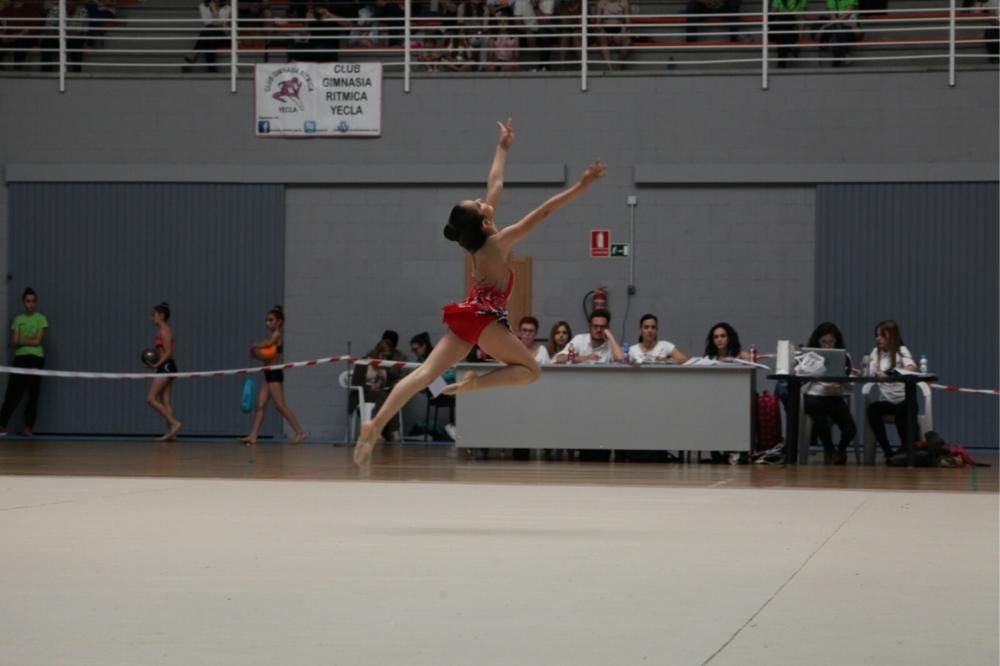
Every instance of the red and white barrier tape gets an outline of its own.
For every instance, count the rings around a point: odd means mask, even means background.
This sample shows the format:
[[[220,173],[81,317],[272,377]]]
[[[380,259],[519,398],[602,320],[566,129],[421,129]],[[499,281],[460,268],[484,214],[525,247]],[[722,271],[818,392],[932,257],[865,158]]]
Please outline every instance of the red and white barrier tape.
[[[353,363],[357,365],[369,365],[375,367],[379,367],[391,369],[400,369],[405,368],[412,369],[420,367],[422,363],[416,363],[375,359],[353,359]]]
[[[191,372],[163,373],[148,372],[140,373],[119,373],[51,370],[37,369],[8,366],[0,366],[0,374],[15,374],[46,377],[92,379],[119,379],[136,380],[158,378],[199,378],[229,376],[263,372],[273,370],[282,370],[336,363],[343,361],[360,365],[369,365],[391,369],[416,368],[422,364],[374,359],[358,359],[349,355],[334,356],[280,364],[231,369]]]
[[[974,389],[955,386],[936,384],[931,384],[930,386],[935,389],[950,391],[991,395],[1000,395],[1000,390],[996,389]]]

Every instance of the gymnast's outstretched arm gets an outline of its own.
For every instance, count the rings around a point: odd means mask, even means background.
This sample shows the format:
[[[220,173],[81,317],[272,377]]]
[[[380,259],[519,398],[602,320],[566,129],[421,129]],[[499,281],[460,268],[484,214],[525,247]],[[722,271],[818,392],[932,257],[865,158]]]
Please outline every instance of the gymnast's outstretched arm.
[[[549,199],[518,222],[499,231],[496,236],[497,242],[509,247],[527,235],[546,218],[581,195],[595,182],[606,174],[607,166],[599,161],[595,161],[586,170],[576,184]]]

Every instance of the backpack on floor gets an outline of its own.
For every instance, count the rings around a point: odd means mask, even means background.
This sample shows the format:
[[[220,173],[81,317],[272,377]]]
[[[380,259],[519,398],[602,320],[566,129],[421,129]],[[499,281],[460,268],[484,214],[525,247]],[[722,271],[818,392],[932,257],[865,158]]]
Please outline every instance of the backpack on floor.
[[[776,446],[781,440],[781,424],[779,402],[776,395],[764,390],[755,396],[755,436],[754,451],[766,451]]]

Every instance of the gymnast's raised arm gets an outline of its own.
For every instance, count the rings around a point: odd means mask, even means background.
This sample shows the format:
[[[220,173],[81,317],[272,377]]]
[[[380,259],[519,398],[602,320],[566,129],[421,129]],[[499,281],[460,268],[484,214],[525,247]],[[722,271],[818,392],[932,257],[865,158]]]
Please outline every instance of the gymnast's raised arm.
[[[496,122],[500,129],[500,135],[488,178],[487,193],[483,201],[496,209],[503,189],[504,169],[508,150],[513,144],[514,136],[512,125],[512,121],[509,117],[506,123]]]

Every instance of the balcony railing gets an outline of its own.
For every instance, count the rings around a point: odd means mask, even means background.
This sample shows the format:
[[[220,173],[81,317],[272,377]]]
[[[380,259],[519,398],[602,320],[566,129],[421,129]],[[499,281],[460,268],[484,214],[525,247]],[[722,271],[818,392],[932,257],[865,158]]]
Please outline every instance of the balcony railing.
[[[60,91],[65,90],[67,74],[121,72],[228,72],[231,90],[235,92],[240,75],[261,62],[289,59],[302,61],[381,60],[387,72],[401,74],[405,92],[411,89],[413,74],[459,72],[513,73],[545,71],[579,76],[581,90],[587,90],[590,76],[619,72],[671,74],[698,69],[726,68],[759,73],[762,88],[768,89],[770,75],[802,67],[931,66],[946,69],[948,85],[955,85],[958,64],[996,64],[997,12],[957,7],[954,0],[945,6],[897,10],[859,11],[838,15],[803,12],[768,12],[769,0],[763,0],[757,12],[603,15],[594,13],[585,1],[579,14],[518,16],[510,12],[479,16],[411,17],[411,2],[402,5],[402,16],[349,18],[310,16],[299,18],[238,18],[238,4],[233,2],[232,12],[209,26],[198,18],[87,18],[76,12],[68,16],[66,0],[46,18],[6,19],[0,53],[16,71],[57,73]]]

